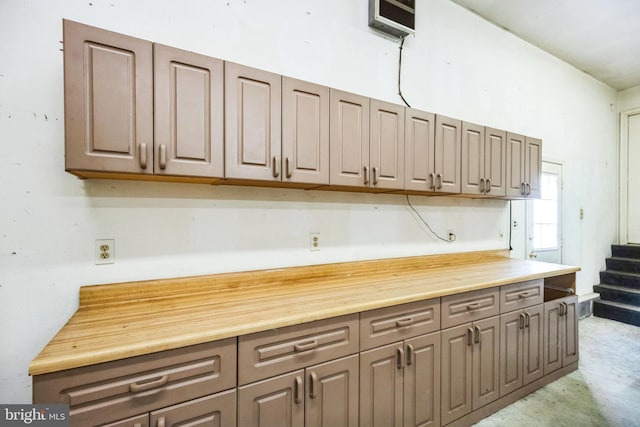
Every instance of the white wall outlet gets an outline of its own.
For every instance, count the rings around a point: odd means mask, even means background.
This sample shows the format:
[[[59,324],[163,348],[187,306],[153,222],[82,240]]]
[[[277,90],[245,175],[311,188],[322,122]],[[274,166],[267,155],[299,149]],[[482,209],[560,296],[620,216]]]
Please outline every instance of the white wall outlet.
[[[95,242],[95,265],[106,264],[111,264],[115,263],[115,239],[97,239]]]
[[[309,242],[310,246],[309,247],[310,251],[319,251],[320,249],[320,239],[319,241],[320,233],[318,232],[313,232],[309,234]]]

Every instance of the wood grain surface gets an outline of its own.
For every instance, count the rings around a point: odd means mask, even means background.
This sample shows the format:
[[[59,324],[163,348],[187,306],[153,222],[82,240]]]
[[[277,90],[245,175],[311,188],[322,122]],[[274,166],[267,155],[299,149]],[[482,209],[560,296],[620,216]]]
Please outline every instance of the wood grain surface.
[[[80,292],[80,308],[31,363],[29,369],[30,376],[105,362],[281,327],[415,301],[534,279],[570,275],[562,282],[575,288],[573,277],[578,267],[511,259],[506,251],[483,251],[467,253],[424,256],[331,264],[112,284],[81,287]]]

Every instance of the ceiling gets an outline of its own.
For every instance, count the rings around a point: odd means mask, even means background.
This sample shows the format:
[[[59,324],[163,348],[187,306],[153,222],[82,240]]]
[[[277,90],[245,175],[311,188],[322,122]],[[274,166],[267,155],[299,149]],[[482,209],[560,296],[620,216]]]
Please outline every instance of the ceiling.
[[[621,90],[640,85],[640,1],[636,0],[451,0],[474,12],[485,19],[578,68],[615,89]]]

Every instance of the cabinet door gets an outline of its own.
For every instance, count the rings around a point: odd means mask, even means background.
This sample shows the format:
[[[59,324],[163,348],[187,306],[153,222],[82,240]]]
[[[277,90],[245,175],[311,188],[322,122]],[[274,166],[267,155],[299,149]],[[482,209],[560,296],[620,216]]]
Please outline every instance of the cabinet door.
[[[404,427],[417,427],[440,426],[440,336],[440,332],[422,336],[405,341],[406,365],[404,376]]]
[[[238,426],[249,427],[304,427],[304,370],[299,370],[291,373],[272,378],[238,388]]]
[[[149,427],[149,414],[144,414],[142,415],[115,422],[107,424],[102,424],[101,427]]]
[[[507,183],[506,196],[523,197],[525,193],[525,185],[524,181],[525,177],[525,137],[521,135],[509,132],[507,134]]]
[[[523,360],[523,336],[522,332],[525,324],[525,317],[522,311],[518,310],[500,316],[500,396],[504,396],[513,391],[523,386],[522,366]]]
[[[196,427],[236,427],[236,389],[227,391],[159,410],[151,413],[151,426],[174,427],[186,425]]]
[[[281,76],[276,74],[228,62],[225,62],[225,177],[234,178],[273,181],[281,181]]]
[[[371,99],[370,104],[370,156],[371,178],[370,184],[372,188],[395,189],[402,190],[404,186],[404,175],[405,111],[403,106]]]
[[[498,315],[494,317],[474,322],[474,334],[473,359],[472,370],[473,374],[472,385],[472,393],[473,411],[489,403],[494,401],[500,397],[499,365],[500,357],[500,319]]]
[[[224,106],[223,79],[223,61],[205,56],[154,43],[154,60],[155,92],[154,105],[155,143],[154,174],[160,174],[222,178],[224,173],[223,142],[223,110]]]
[[[403,416],[403,377],[404,351],[401,343],[397,343],[360,353],[360,426],[398,427],[402,426]]]
[[[283,76],[282,81],[282,159],[283,181],[329,185],[329,88]]]
[[[461,174],[461,192],[464,194],[477,195],[479,196],[484,195],[485,191],[485,131],[483,126],[478,125],[466,122],[462,122],[462,129],[461,154],[462,161]]]
[[[506,132],[488,127],[485,130],[485,143],[484,148],[485,152],[484,159],[484,174],[486,190],[484,193],[490,196],[506,196],[506,183],[507,145]]]
[[[471,323],[441,331],[441,338],[442,345],[441,354],[441,424],[445,425],[471,412],[472,406],[472,356],[473,334],[472,324]]]
[[[542,377],[543,375],[543,324],[544,310],[543,305],[538,305],[524,310],[525,320],[525,324],[523,342],[523,386]]]
[[[461,161],[461,121],[443,116],[437,115],[436,120],[435,143],[434,161],[435,183],[436,191],[450,193],[460,193],[461,189],[461,185],[460,181],[461,175],[460,171]]]
[[[579,355],[578,326],[578,300],[577,296],[573,296],[562,299],[565,306],[563,313],[563,351],[562,355],[563,359],[563,366],[573,363],[578,361]]]
[[[77,170],[147,174],[153,173],[153,101],[152,46],[151,42],[80,24],[72,21],[63,20],[64,42],[65,120],[65,168],[69,171]]]
[[[533,198],[541,198],[541,193],[540,181],[541,177],[541,165],[542,141],[539,139],[526,137],[525,168],[526,196]]]
[[[432,191],[435,184],[433,171],[434,165],[435,139],[435,115],[431,113],[409,108],[405,109],[405,189],[419,191]]]
[[[355,355],[318,365],[306,369],[306,392],[305,427],[357,427],[358,423],[359,367],[359,360],[358,355]]]
[[[543,360],[544,366],[544,376],[562,367],[562,336],[563,332],[562,315],[562,306],[558,299],[544,304],[544,356]]]
[[[368,187],[370,179],[369,162],[369,149],[370,145],[369,136],[369,98],[362,96],[331,89],[330,96],[330,184],[360,187]]]

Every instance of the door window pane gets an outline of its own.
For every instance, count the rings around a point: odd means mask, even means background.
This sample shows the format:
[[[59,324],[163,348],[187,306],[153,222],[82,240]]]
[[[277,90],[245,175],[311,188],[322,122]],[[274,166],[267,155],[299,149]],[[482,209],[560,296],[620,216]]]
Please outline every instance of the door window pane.
[[[559,245],[558,225],[559,219],[559,207],[558,203],[559,187],[559,176],[556,174],[546,173],[542,173],[541,180],[541,199],[535,199],[533,209],[533,250],[547,250],[558,249]]]

